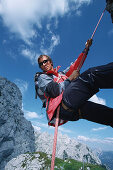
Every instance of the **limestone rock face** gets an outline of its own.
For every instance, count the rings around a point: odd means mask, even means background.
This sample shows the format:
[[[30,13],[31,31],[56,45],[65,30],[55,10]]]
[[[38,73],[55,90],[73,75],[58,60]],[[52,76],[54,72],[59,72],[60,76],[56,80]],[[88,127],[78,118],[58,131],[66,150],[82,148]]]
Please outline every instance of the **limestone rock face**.
[[[38,154],[33,153],[35,154],[22,154],[18,156],[15,158],[14,158],[10,161],[9,161],[5,167],[5,170],[40,170],[44,169],[44,168],[46,169],[48,168],[45,168],[45,164],[44,158],[41,159],[40,154],[36,153]],[[48,170],[50,169],[50,168],[48,169]]]
[[[24,114],[22,110],[22,96],[20,91],[18,87],[13,83],[9,81],[5,78],[0,77],[0,169],[2,169],[3,170],[6,163],[13,158],[21,154],[28,152],[34,152],[35,150],[35,145],[34,130],[30,122],[28,121],[24,118]]]
[[[86,162],[94,164],[101,164],[101,162],[100,160],[89,147],[85,144],[83,144],[74,139],[69,138],[67,135],[62,135],[60,132],[58,135],[56,151],[56,157],[63,159],[68,158],[74,159],[82,162],[84,160]],[[50,155],[51,153],[52,155],[53,141],[53,136],[49,134],[46,132],[41,133],[37,131],[36,130],[35,135],[36,151],[39,151],[44,152]]]

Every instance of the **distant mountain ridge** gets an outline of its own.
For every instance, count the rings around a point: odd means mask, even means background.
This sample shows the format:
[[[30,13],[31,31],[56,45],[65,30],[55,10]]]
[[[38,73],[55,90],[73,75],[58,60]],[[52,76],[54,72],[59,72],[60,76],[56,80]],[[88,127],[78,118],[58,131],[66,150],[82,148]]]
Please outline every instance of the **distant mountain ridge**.
[[[101,164],[101,162],[100,160],[87,145],[80,143],[74,139],[69,138],[67,135],[63,135],[60,133],[59,132],[58,136],[56,152],[56,157],[63,159],[66,154],[67,159],[68,158],[74,159],[82,162],[84,158],[84,161],[89,163],[96,164]],[[51,135],[45,132],[41,133],[37,131],[35,131],[35,137],[36,151],[39,151],[44,152],[48,154],[50,154],[52,153],[53,141],[53,135]]]
[[[99,157],[103,165],[107,165],[106,166],[109,170],[113,170],[113,151],[102,151],[99,155]]]

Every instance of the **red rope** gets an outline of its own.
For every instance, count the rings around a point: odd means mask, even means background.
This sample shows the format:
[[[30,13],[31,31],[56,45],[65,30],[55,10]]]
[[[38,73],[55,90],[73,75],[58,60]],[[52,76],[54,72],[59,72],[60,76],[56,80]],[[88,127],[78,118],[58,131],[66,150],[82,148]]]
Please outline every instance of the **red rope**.
[[[91,37],[92,40],[97,29],[102,18],[106,9],[107,8],[105,8],[101,15],[99,20],[97,24]],[[88,46],[85,52],[79,65],[77,69],[79,72],[84,62],[84,59],[88,51],[89,47]]]
[[[101,15],[99,20],[97,24],[93,33],[91,37],[92,40],[93,38],[95,33],[101,20],[103,16],[106,9],[107,8],[105,8]]]
[[[51,166],[51,170],[54,170],[55,158],[56,150],[57,136],[58,130],[59,116],[60,106],[58,106],[57,111],[56,119],[55,126],[54,140],[53,147],[52,157]]]
[[[58,127],[59,117],[60,105],[57,109],[57,113],[56,117],[55,128],[54,138],[53,147],[52,157],[51,166],[51,170],[54,170],[55,159],[56,149],[57,139]],[[106,9],[104,9],[103,13],[102,13],[100,18],[97,24],[93,33],[91,37],[92,40],[93,38],[95,33],[102,18]],[[88,46],[86,50],[86,51],[77,69],[80,71],[81,68],[83,64],[84,60],[84,58],[88,50]]]

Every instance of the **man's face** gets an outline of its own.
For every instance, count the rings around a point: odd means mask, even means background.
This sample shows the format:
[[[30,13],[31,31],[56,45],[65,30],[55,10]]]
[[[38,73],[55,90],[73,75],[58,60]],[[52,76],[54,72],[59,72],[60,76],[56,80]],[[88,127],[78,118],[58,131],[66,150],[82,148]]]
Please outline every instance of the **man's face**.
[[[41,69],[45,72],[50,71],[48,70],[53,70],[53,67],[51,62],[47,60],[49,59],[45,56],[44,55],[41,59],[40,57],[39,64]]]

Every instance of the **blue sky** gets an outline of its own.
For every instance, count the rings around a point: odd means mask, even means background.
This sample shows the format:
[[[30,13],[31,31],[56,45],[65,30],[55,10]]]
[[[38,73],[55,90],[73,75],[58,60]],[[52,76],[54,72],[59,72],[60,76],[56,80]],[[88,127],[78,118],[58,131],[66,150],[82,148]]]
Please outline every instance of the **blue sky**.
[[[61,70],[62,70],[69,66],[71,62],[75,60],[85,47],[85,42],[90,38],[99,19],[105,7],[105,0],[48,0],[1,0],[0,3],[0,69],[0,75],[7,78],[7,79],[16,83],[20,89],[23,95],[23,110],[27,119],[31,121],[35,128],[41,131],[46,131],[50,133],[54,133],[54,128],[48,127],[44,108],[41,109],[42,104],[40,99],[35,100],[34,80],[34,76],[37,71],[42,71],[38,68],[37,61],[37,57],[41,54],[47,54],[51,56],[54,63],[54,67],[61,65]],[[81,142],[85,143],[92,147],[97,147],[106,150],[113,150],[113,128],[84,120],[80,120],[76,122],[70,122],[58,128],[60,132],[76,139]],[[93,40],[93,45],[92,45],[87,58],[80,72],[82,72],[90,67],[105,64],[113,61],[113,24],[112,25],[110,14],[106,11],[101,21]],[[113,89],[108,89],[106,90],[100,90],[100,92],[91,99],[95,102],[107,105],[108,107],[113,107]]]

